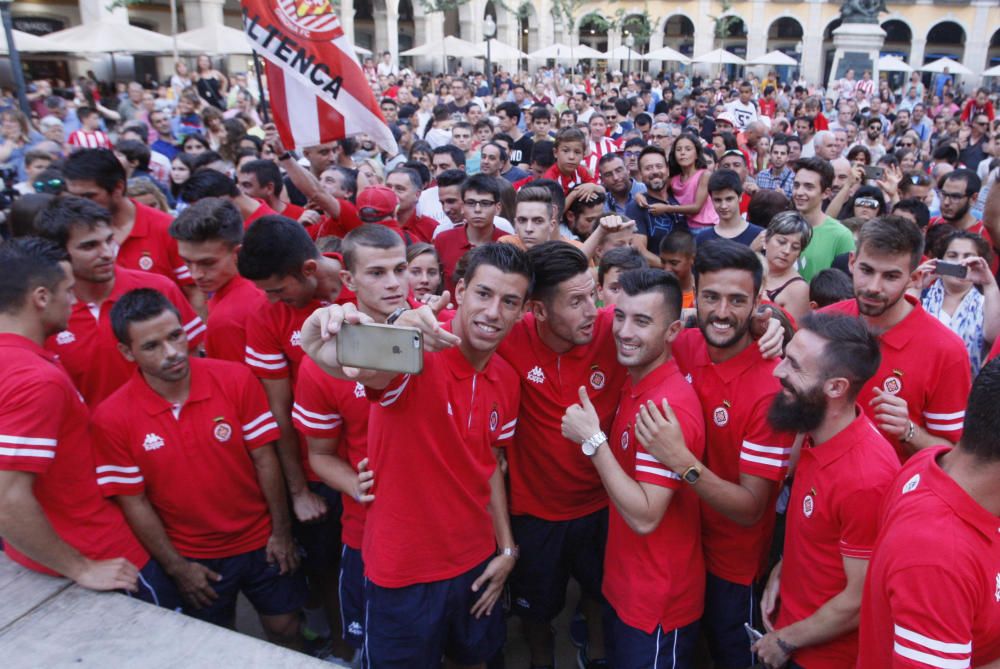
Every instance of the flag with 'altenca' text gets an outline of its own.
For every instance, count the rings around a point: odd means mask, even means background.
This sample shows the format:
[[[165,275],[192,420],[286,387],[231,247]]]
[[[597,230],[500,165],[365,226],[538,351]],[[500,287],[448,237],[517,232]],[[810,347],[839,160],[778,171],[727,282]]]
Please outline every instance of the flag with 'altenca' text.
[[[244,18],[244,31],[255,53],[264,59],[270,108],[283,143],[289,148],[310,147],[366,132],[381,147],[394,154],[398,151],[395,141],[381,114],[372,89],[357,60],[352,45],[345,36],[330,0],[241,0]]]

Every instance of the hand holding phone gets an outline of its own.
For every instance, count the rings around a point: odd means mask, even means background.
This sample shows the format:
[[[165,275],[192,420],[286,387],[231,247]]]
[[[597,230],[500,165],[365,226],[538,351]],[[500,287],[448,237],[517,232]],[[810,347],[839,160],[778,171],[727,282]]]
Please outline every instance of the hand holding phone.
[[[946,262],[939,260],[935,264],[934,273],[943,276],[948,276],[960,278],[967,278],[968,268],[966,265]]]
[[[881,180],[884,175],[884,168],[881,166],[873,166],[867,165],[863,166],[865,178],[867,180]]]
[[[409,374],[419,374],[423,368],[423,333],[415,328],[393,326],[375,323],[359,324],[345,323],[337,334],[337,359],[340,366]]]

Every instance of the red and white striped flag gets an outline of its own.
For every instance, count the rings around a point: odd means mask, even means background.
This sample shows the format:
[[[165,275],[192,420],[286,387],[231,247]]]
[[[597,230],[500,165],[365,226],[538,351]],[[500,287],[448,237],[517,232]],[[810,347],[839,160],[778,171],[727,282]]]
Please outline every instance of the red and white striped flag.
[[[309,147],[366,132],[380,147],[394,154],[399,150],[382,116],[373,92],[358,62],[351,43],[346,39],[330,0],[241,0],[244,17],[244,31],[254,51],[264,59],[270,108],[283,143],[290,148]]]

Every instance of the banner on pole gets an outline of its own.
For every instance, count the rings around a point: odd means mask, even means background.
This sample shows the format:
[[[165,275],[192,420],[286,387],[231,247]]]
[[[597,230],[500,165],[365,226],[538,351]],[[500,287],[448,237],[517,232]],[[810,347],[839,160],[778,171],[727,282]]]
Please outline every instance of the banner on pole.
[[[378,146],[392,153],[398,152],[395,140],[382,115],[372,89],[363,72],[351,44],[345,36],[330,0],[241,0],[244,19],[244,31],[254,51],[264,59],[270,108],[283,143],[289,148],[299,148],[318,145],[362,133],[368,134]]]

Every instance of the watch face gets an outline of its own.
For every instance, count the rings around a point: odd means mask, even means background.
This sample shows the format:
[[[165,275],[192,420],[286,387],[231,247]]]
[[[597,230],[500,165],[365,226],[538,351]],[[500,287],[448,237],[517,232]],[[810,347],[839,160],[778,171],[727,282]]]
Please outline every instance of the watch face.
[[[582,444],[582,451],[585,455],[589,457],[593,456],[596,452],[596,446],[592,442],[587,441]]]
[[[684,474],[684,478],[686,482],[690,483],[694,483],[698,480],[700,476],[700,472],[696,469],[692,469]]]

